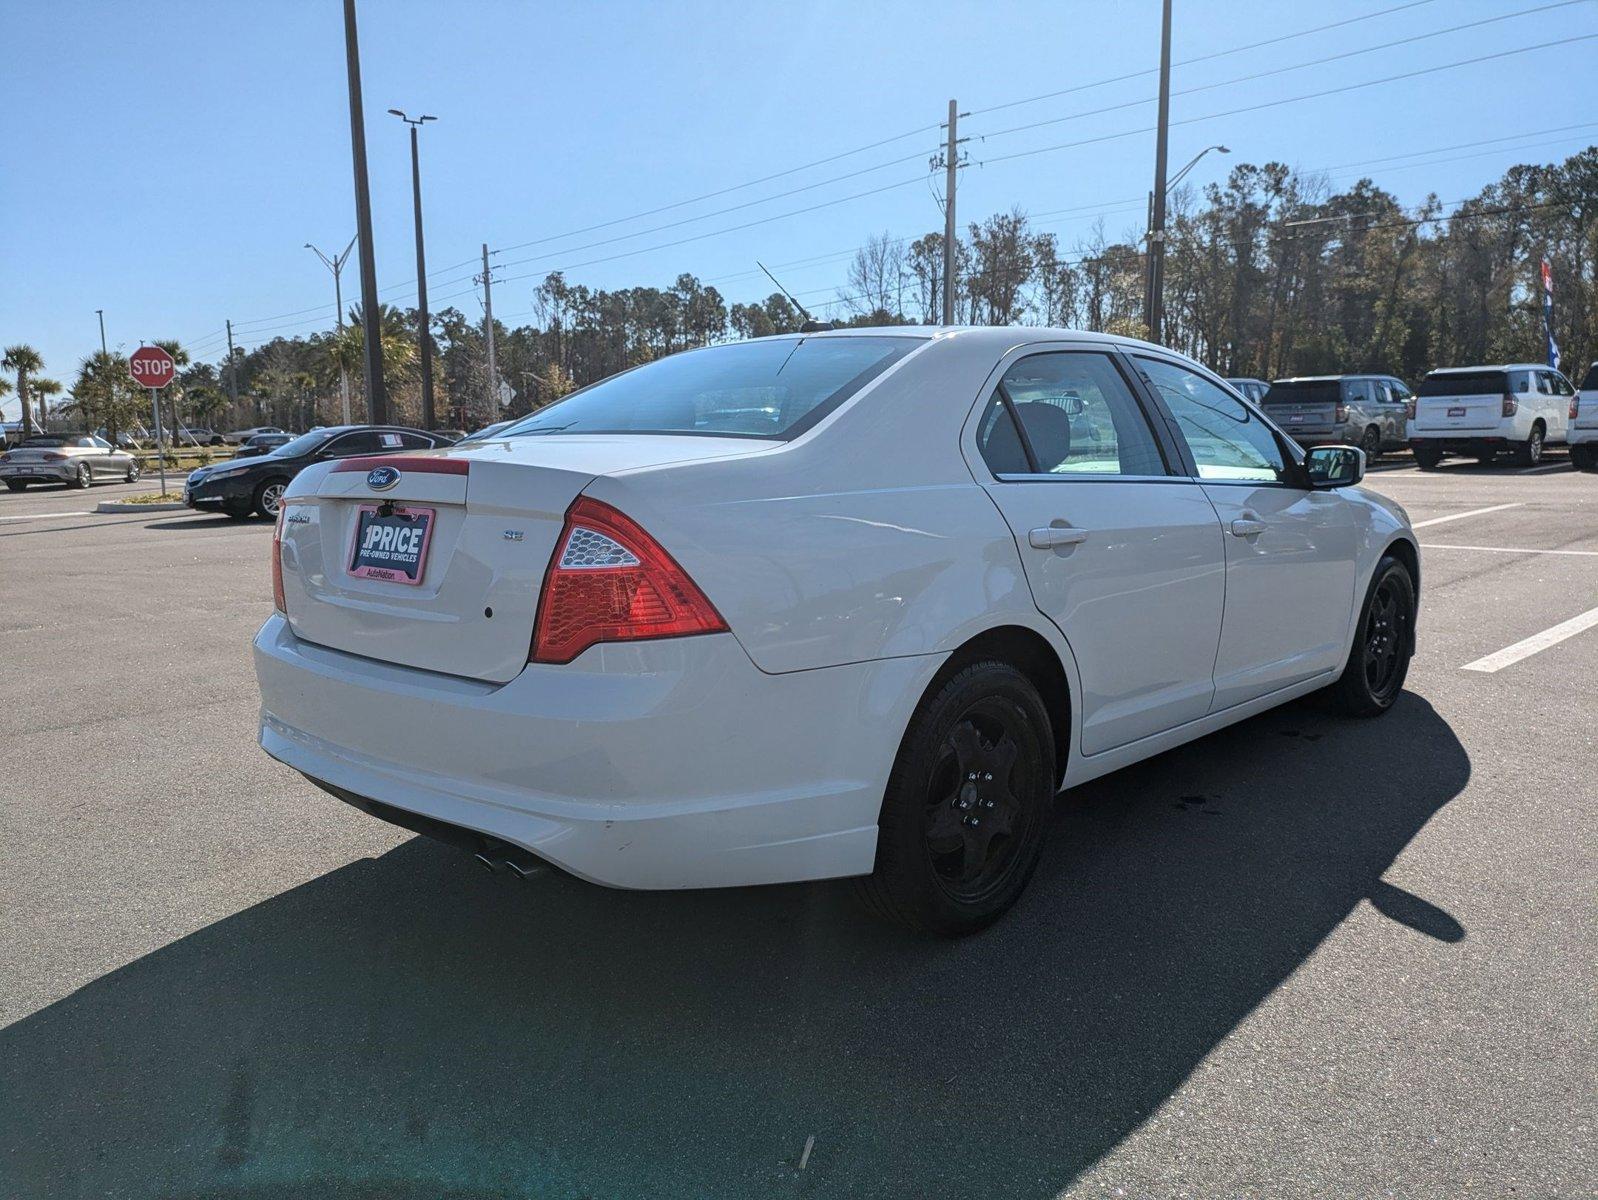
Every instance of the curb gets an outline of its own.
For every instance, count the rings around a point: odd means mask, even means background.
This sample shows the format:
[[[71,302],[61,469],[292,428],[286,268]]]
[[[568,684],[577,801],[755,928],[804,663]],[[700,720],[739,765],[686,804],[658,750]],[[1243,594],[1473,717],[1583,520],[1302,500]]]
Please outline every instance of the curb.
[[[187,506],[180,502],[132,504],[115,501],[99,501],[95,509],[95,513],[125,513],[148,512],[153,513],[179,511],[187,511]]]

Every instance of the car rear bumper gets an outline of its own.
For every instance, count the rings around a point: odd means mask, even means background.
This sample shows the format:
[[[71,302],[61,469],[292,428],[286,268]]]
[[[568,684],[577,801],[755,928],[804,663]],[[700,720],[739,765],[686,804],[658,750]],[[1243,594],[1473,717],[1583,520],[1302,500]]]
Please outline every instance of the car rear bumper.
[[[59,464],[27,463],[19,464],[0,464],[0,480],[13,480],[27,482],[59,483],[76,480],[78,468],[76,463],[67,462]]]
[[[495,685],[373,661],[303,641],[275,614],[255,638],[254,655],[262,696],[260,743],[267,753],[328,788],[513,844],[589,881],[624,888],[663,889],[773,883],[868,873],[874,865],[878,814],[888,774],[911,710],[943,658],[920,656],[776,675],[759,672],[731,634],[594,647],[567,666],[531,665],[508,684]]]
[[[1568,429],[1567,440],[1569,445],[1577,445],[1598,443],[1598,425],[1585,427],[1578,425],[1573,425]]]

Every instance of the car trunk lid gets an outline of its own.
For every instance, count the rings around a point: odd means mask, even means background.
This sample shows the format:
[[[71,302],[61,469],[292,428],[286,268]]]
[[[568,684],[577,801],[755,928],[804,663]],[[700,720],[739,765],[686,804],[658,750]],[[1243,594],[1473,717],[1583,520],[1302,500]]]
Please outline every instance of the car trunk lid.
[[[1272,385],[1263,402],[1266,411],[1280,427],[1291,435],[1322,436],[1331,433],[1337,425],[1336,411],[1341,399],[1340,384],[1335,381],[1283,381]]]
[[[1495,430],[1503,416],[1503,403],[1509,384],[1509,377],[1503,370],[1430,376],[1423,380],[1415,402],[1414,428],[1418,432],[1466,433]]]
[[[527,662],[542,582],[571,503],[596,476],[768,449],[773,443],[744,439],[651,435],[552,435],[524,437],[436,452],[345,460],[316,478],[309,494],[293,488],[284,506],[282,541],[287,616],[296,635],[318,644],[382,661],[493,682],[508,682]],[[410,544],[403,533],[388,540],[402,551],[389,559],[380,534],[373,552],[356,557],[364,513],[371,524],[419,527]],[[420,550],[417,579],[409,581],[407,553]]]

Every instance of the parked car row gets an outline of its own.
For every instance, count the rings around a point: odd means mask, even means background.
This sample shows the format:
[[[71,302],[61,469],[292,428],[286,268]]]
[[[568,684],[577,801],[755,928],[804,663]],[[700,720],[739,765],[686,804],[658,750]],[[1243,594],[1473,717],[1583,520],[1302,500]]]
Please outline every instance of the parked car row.
[[[1336,441],[1361,447],[1370,461],[1389,450],[1410,448],[1421,470],[1435,469],[1447,455],[1466,455],[1486,464],[1505,452],[1525,467],[1538,465],[1548,445],[1569,445],[1573,464],[1582,470],[1598,471],[1598,364],[1592,365],[1579,392],[1562,372],[1535,362],[1433,369],[1414,392],[1394,376],[1373,373],[1296,377],[1267,382],[1247,376],[1226,381],[1246,398],[1260,405],[1302,446]]]
[[[286,487],[302,468],[318,462],[360,456],[440,447],[453,444],[453,438],[403,426],[361,426],[327,426],[281,443],[261,453],[241,454],[231,460],[198,468],[187,477],[183,493],[184,503],[195,510],[216,512],[241,520],[255,514],[275,519]],[[280,432],[254,435],[267,438],[282,436]]]

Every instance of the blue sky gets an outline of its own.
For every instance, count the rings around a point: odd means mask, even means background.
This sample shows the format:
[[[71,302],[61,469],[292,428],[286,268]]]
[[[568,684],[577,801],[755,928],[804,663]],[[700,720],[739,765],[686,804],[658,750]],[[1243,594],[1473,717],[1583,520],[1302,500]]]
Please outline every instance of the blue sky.
[[[1015,107],[993,107],[1157,66],[1159,0],[952,3],[814,0],[803,3],[429,3],[364,0],[361,39],[379,285],[390,302],[414,303],[408,147],[390,106],[439,115],[422,133],[431,301],[481,317],[469,276],[477,249],[550,239],[501,253],[495,314],[511,325],[530,320],[531,290],[550,268],[596,287],[660,284],[691,271],[737,301],[769,293],[752,260],[762,258],[813,308],[843,285],[848,251],[875,231],[914,235],[942,225],[924,168],[950,97],[959,99],[973,163],[961,176],[961,220],[1020,205],[1071,247],[1101,215],[1111,237],[1140,226],[1155,142],[1147,132],[995,162],[1003,155],[1148,128],[1154,120],[1152,73]],[[32,342],[51,374],[70,386],[79,359],[99,345],[94,309],[104,308],[111,347],[178,336],[205,358],[221,354],[223,318],[234,319],[243,346],[332,324],[331,280],[303,243],[341,249],[354,230],[340,3],[334,0],[241,4],[2,1],[8,51],[0,83],[10,127],[0,189],[0,343]],[[1175,70],[1173,123],[1551,41],[1561,46],[1343,93],[1172,127],[1172,168],[1214,141],[1229,144],[1233,157],[1208,156],[1190,179],[1217,180],[1233,162],[1276,160],[1329,171],[1335,186],[1367,173],[1407,201],[1464,199],[1515,161],[1554,161],[1598,139],[1598,89],[1589,84],[1598,24],[1595,0],[1544,8],[1548,0],[1426,0],[1305,4],[1268,0],[1176,0],[1176,62],[1375,12],[1385,15]],[[810,163],[921,127],[923,131],[762,185],[587,233],[571,232]],[[1539,7],[1538,12],[1233,85],[1228,80]],[[715,231],[891,185],[886,190],[728,234]],[[858,171],[862,174],[717,216],[705,214]],[[345,300],[359,289],[352,258]]]

